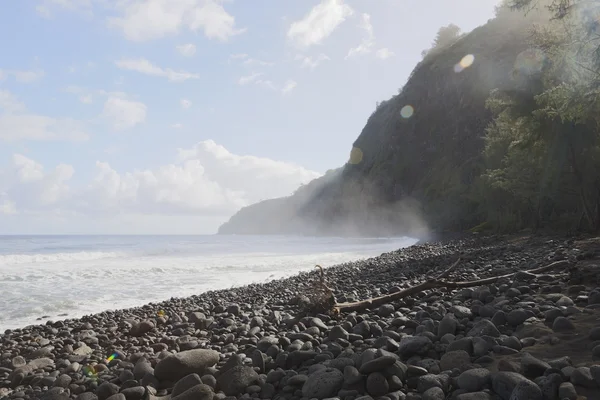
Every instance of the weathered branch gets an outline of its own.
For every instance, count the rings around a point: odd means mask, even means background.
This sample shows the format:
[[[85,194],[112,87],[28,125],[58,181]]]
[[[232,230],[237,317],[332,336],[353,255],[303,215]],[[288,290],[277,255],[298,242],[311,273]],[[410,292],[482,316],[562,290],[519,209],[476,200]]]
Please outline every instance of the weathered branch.
[[[357,302],[347,303],[339,303],[334,306],[334,312],[350,312],[376,308],[384,304],[416,294],[429,289],[444,288],[452,289],[473,287],[490,284],[504,278],[509,278],[522,271],[508,274],[481,279],[473,281],[466,281],[458,282],[441,280],[446,277],[459,265],[460,257],[453,265],[435,278],[429,280],[417,285],[395,293]],[[523,271],[533,274],[539,274],[561,267],[565,267],[569,265],[568,260],[561,260],[539,268]]]

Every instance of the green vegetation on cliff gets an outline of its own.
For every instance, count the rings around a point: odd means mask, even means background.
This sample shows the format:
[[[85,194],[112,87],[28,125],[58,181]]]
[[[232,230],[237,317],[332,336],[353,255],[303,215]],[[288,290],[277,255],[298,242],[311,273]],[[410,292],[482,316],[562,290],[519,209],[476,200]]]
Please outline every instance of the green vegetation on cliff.
[[[341,169],[287,198],[272,200],[245,208],[219,229],[221,233],[275,233],[381,235],[404,234],[423,235],[426,227],[435,231],[460,231],[470,229],[516,230],[526,228],[576,229],[593,230],[600,228],[600,116],[599,101],[600,65],[598,61],[600,30],[598,2],[558,0],[552,1],[508,0],[498,9],[496,18],[464,36],[452,25],[441,29],[432,49],[428,50],[398,95],[379,104],[354,144],[349,162]]]

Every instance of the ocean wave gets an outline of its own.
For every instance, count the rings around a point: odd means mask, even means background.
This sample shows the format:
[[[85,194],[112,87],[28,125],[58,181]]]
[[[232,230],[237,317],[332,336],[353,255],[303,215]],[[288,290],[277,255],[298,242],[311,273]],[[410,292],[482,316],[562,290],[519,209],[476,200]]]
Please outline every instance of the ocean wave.
[[[18,265],[25,264],[36,264],[62,262],[69,261],[89,261],[110,258],[116,258],[124,256],[124,254],[119,252],[89,252],[84,251],[80,252],[59,253],[43,254],[16,254],[0,255],[0,266]]]

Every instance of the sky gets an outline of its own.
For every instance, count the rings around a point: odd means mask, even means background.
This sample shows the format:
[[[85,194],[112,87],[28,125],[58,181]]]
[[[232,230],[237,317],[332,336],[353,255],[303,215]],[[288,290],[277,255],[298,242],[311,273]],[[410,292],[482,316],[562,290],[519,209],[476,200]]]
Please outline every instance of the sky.
[[[346,163],[353,143],[378,102],[396,95],[441,27],[453,23],[468,32],[493,17],[497,0],[46,0],[8,1],[0,1],[0,234],[211,234],[241,207],[266,199],[290,195],[298,186]]]

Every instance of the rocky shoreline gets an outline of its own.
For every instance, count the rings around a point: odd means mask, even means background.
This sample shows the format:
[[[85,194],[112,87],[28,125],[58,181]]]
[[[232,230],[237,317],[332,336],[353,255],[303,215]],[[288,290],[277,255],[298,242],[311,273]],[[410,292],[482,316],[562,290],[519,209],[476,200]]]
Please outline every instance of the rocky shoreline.
[[[0,336],[0,398],[18,399],[145,400],[322,399],[359,400],[441,400],[600,399],[600,238],[499,237],[472,237],[442,242],[421,244],[366,260],[325,269],[326,284],[333,289],[338,302],[356,301],[396,292],[416,284],[447,269],[460,255],[462,261],[449,277],[455,281],[467,281],[536,268],[558,260],[569,260],[569,268],[539,276],[524,272],[489,285],[464,289],[427,291],[374,309],[350,314],[300,316],[318,276],[314,271],[283,280],[208,293],[188,298],[173,298],[166,302],[7,331]]]

